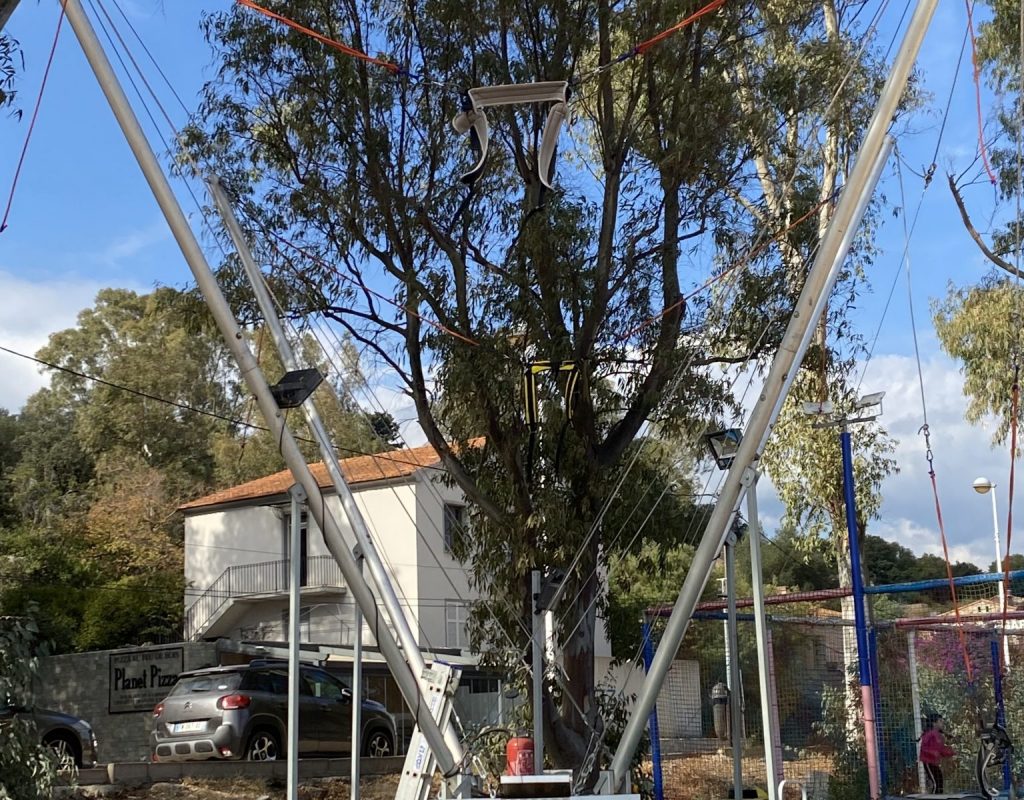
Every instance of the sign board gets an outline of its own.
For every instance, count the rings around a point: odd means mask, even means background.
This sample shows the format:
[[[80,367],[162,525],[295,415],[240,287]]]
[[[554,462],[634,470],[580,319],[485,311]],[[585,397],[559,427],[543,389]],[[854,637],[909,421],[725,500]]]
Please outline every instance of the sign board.
[[[183,671],[183,648],[148,649],[111,653],[109,657],[109,714],[148,711],[167,696],[179,673]]]

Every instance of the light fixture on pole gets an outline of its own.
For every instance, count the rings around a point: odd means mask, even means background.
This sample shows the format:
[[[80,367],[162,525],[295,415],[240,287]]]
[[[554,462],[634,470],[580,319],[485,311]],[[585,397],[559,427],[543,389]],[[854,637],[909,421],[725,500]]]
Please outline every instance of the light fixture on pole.
[[[995,563],[997,572],[1002,572],[1004,568],[1001,552],[999,524],[995,487],[997,486],[985,477],[979,477],[973,481],[972,486],[975,492],[982,495],[990,493],[991,501],[996,559]],[[998,594],[1001,613],[1005,614],[1007,607],[1007,599],[1003,580],[999,580],[998,585]],[[1007,638],[1004,634],[1003,641],[1004,664],[1008,667],[1010,666],[1010,657]]]
[[[849,425],[874,421],[881,415],[884,392],[874,392],[860,397],[853,402],[850,416],[837,415],[831,403],[803,403],[804,414],[823,418],[812,424],[814,428],[839,427],[842,462],[844,500],[849,548],[856,637],[870,796],[872,800],[881,797],[881,773],[877,743],[878,735],[875,702],[876,693],[872,678],[873,655],[869,643],[868,628],[857,519],[852,450],[852,440],[849,430]]]
[[[730,467],[742,440],[742,431],[737,428],[730,428],[704,435],[704,439],[718,468],[724,470]]]

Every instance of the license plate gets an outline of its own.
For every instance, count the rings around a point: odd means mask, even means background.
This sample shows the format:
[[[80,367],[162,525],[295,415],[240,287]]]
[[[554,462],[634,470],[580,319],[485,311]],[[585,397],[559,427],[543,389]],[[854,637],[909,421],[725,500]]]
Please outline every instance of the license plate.
[[[201,720],[199,721],[194,721],[175,723],[171,723],[169,726],[171,733],[186,733],[191,732],[204,731],[207,725],[205,720]]]

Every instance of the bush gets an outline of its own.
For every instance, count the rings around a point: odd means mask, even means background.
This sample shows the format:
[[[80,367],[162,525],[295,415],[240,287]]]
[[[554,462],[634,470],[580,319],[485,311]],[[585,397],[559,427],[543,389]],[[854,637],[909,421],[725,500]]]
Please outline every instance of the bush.
[[[11,719],[0,723],[0,800],[48,800],[52,797],[56,773],[56,758],[52,752],[41,744],[34,725],[27,720]],[[38,629],[32,617],[0,617],[0,706],[32,706],[31,688],[37,657],[41,651],[38,641]]]

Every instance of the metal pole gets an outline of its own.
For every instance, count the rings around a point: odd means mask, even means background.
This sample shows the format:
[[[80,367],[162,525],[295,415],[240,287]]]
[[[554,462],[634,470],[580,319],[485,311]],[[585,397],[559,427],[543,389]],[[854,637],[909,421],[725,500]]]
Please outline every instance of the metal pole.
[[[534,775],[543,775],[544,745],[543,708],[544,645],[545,626],[544,621],[544,612],[539,606],[541,587],[541,570],[533,570],[531,574],[532,594],[532,666],[533,712],[534,764]]]
[[[771,739],[772,761],[776,777],[780,784],[785,780],[780,728],[779,705],[773,643],[773,633],[771,627],[765,626],[765,647],[767,659],[766,670],[768,677],[770,724],[769,728]],[[780,790],[779,795],[784,794]]]
[[[629,765],[642,736],[644,726],[688,627],[690,618],[703,591],[731,520],[742,498],[741,477],[758,455],[771,426],[777,418],[785,392],[805,353],[809,339],[804,337],[821,316],[813,313],[820,306],[819,299],[830,291],[837,275],[842,243],[849,230],[859,224],[858,208],[863,206],[862,197],[869,189],[869,180],[886,140],[886,132],[901,100],[917,54],[938,0],[919,0],[871,121],[866,129],[858,157],[809,273],[780,346],[749,419],[746,433],[740,445],[677,599],[647,681],[637,699],[632,718],[628,722],[601,787],[605,791],[616,791],[626,785]]]
[[[997,508],[996,487],[993,483],[990,490],[993,520],[994,539],[996,556],[996,572],[1005,575],[1001,551],[999,523]],[[1001,613],[1005,614],[1007,609],[1006,589],[1002,576],[998,583],[998,595]],[[1008,667],[1010,666],[1010,656],[1007,637],[1004,630],[1002,639],[1004,664]]]
[[[999,653],[999,644],[994,638],[991,642],[991,656],[994,684],[994,690],[997,712],[996,722],[1005,729],[1006,723],[1005,707]],[[1011,779],[1010,768],[1010,759],[1004,759],[1003,768],[1003,790],[1008,793]]]
[[[362,615],[358,605],[354,603],[353,618],[354,639],[353,644],[353,669],[351,689],[352,710],[351,714],[352,720],[350,762],[350,800],[360,800],[360,758],[362,754],[362,701],[363,697],[362,678],[362,632],[363,626]],[[362,573],[365,557],[358,545],[355,551],[359,571]]]
[[[731,531],[726,539],[725,550],[727,607],[727,639],[731,656],[729,660],[729,686],[730,720],[733,766],[733,797],[738,800],[743,797],[743,780],[742,769],[743,747],[743,725],[741,701],[741,678],[737,628],[735,557],[736,536]]]
[[[755,632],[759,669],[760,699],[764,745],[768,800],[777,800],[779,783],[783,777],[777,766],[775,758],[775,743],[778,735],[772,720],[772,690],[769,667],[771,660],[767,637],[767,625],[764,598],[764,586],[760,542],[761,532],[759,522],[756,492],[757,474],[752,468],[748,473],[747,503],[748,528],[747,535],[750,541],[752,586],[755,620]]]
[[[300,700],[299,696],[300,676],[300,628],[301,606],[300,587],[301,565],[301,510],[307,496],[301,485],[296,484],[289,488],[290,501],[289,580],[288,672],[287,748],[286,787],[288,800],[298,800],[298,776],[299,720]]]
[[[650,740],[653,778],[654,800],[664,800],[663,770],[660,737],[660,729],[656,704],[648,720]],[[645,673],[649,668],[654,656],[653,629],[649,618],[645,614],[642,628],[643,644],[642,655]]]
[[[910,673],[912,707],[914,718],[914,728],[915,742],[920,742],[923,735],[922,712],[920,696],[920,688],[918,676],[918,665],[916,651],[916,631],[910,629],[907,634],[908,654],[908,665]],[[922,794],[927,791],[926,778],[924,765],[918,758],[917,766],[919,790]]]
[[[65,12],[97,79],[182,252],[249,389],[253,394],[275,441],[279,441],[282,456],[298,482],[306,491],[310,513],[323,533],[328,548],[337,561],[353,596],[368,616],[375,608],[375,600],[369,587],[362,579],[334,516],[327,512],[323,495],[277,405],[193,233],[109,63],[79,0],[61,0],[66,3]],[[452,773],[456,763],[436,722],[421,697],[419,678],[413,672],[387,625],[379,625],[373,633],[408,706],[415,711],[416,718],[443,773]]]
[[[871,800],[880,799],[880,779],[875,721],[875,711],[863,587],[856,508],[851,441],[850,432],[845,427],[840,434],[842,458],[844,497],[851,566],[851,577],[861,693],[864,732],[870,795]]]
[[[319,450],[344,512],[368,567],[374,585],[413,671],[418,675],[422,674],[425,664],[418,642],[374,542],[369,528],[344,477],[338,456],[313,399],[309,398],[302,406],[305,418],[319,445]],[[218,177],[213,176],[207,182],[215,205],[237,251],[262,313],[286,370],[295,370],[301,367],[284,330],[273,301],[236,217],[231,203]],[[445,740],[456,762],[461,762],[463,755],[462,744],[450,721],[445,730]]]

